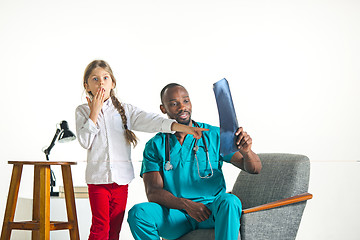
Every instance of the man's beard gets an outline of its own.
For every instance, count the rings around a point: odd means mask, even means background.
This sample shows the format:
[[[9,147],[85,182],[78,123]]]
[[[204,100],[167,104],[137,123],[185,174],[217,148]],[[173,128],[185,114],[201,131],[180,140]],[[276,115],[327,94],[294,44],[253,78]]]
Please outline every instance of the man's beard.
[[[177,122],[184,125],[189,125],[189,124],[191,120],[191,113],[188,111],[182,111],[178,113],[176,117]],[[183,119],[179,118],[180,115],[184,113],[185,112],[188,114],[189,118],[187,119]]]
[[[180,124],[187,125],[188,126],[191,120],[190,116],[188,120],[180,121],[177,120],[178,123]]]

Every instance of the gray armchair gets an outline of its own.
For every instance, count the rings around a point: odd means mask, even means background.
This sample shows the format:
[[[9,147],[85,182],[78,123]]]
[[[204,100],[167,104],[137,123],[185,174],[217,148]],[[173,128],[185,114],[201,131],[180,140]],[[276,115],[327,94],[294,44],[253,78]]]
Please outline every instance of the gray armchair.
[[[259,154],[263,167],[261,173],[256,175],[249,174],[241,170],[231,192],[240,198],[243,206],[239,239],[244,240],[286,240],[295,239],[306,203],[306,201],[312,198],[311,194],[307,193],[308,189],[310,168],[310,163],[309,158],[303,155],[273,153]],[[214,239],[214,229],[200,229],[190,232],[177,240],[209,240]]]

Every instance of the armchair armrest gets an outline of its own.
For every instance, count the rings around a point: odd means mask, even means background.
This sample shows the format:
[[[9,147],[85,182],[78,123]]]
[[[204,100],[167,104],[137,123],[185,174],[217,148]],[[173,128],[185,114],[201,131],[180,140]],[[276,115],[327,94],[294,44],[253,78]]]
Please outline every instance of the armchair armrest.
[[[302,194],[287,198],[276,201],[258,206],[246,209],[243,210],[242,213],[249,213],[264,210],[278,207],[287,205],[304,201],[311,199],[313,196],[313,195],[309,193],[305,193],[303,194]]]

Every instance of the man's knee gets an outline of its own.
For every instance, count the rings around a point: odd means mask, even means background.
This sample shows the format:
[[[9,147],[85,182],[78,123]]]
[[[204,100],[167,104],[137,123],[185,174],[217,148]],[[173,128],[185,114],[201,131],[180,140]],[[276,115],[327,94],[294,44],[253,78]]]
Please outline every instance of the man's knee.
[[[128,214],[128,218],[127,220],[130,225],[134,223],[142,220],[145,216],[143,213],[146,211],[146,204],[148,203],[140,203],[135,205],[129,210]]]
[[[146,203],[140,203],[135,205],[129,210],[128,214],[128,218],[127,220],[130,226],[130,227],[139,225],[138,224],[138,223],[143,222],[151,222],[153,217],[152,216],[151,212],[158,206],[158,204],[149,202],[144,202]]]
[[[219,200],[220,200],[221,203],[220,204],[222,208],[235,209],[236,209],[241,212],[242,210],[242,205],[240,199],[235,195],[226,193],[226,194],[221,195]]]

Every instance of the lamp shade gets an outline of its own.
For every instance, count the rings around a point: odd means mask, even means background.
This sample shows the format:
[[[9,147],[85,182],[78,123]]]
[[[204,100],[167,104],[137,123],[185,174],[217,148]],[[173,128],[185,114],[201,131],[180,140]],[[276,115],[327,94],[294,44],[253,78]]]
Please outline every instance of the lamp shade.
[[[76,136],[69,130],[65,131],[62,131],[60,134],[58,141],[61,143],[68,142],[76,139]]]
[[[66,121],[62,121],[60,124],[61,130],[58,140],[61,143],[68,142],[76,139],[75,133],[74,135],[69,129],[68,124]]]

